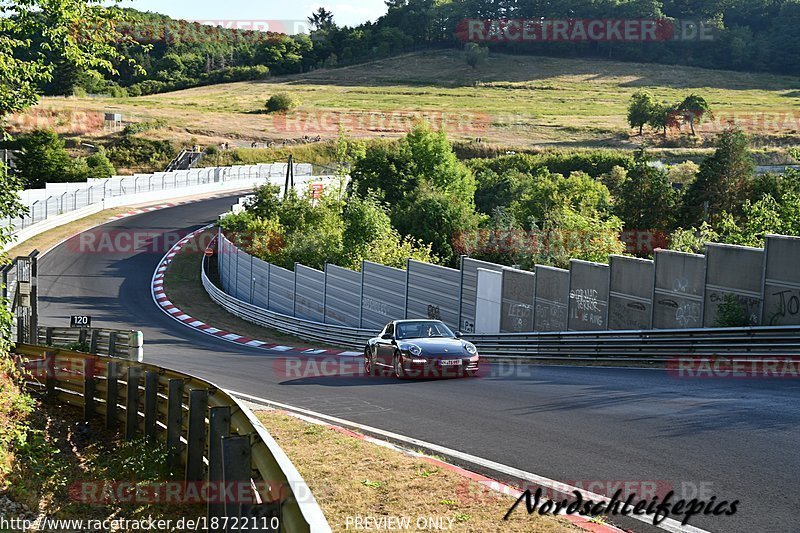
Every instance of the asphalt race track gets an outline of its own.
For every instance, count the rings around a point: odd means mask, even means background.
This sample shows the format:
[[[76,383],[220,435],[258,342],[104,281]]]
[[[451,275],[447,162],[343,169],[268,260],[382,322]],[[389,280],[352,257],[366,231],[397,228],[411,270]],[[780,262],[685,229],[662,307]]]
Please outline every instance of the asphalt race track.
[[[679,379],[659,370],[532,366],[495,368],[479,379],[399,382],[387,377],[282,377],[282,358],[287,355],[245,348],[193,331],[173,320],[158,309],[151,299],[150,282],[154,270],[164,252],[82,253],[69,242],[54,248],[40,263],[40,323],[66,327],[70,314],[91,314],[94,326],[143,330],[146,361],[201,376],[225,388],[325,413],[445,446],[571,484],[589,481],[650,481],[695,495],[740,501],[738,513],[730,517],[695,516],[690,524],[707,530],[725,532],[797,532],[800,465],[800,383],[792,379]],[[150,212],[109,223],[108,230],[174,231],[195,229],[212,221],[235,201],[235,196]]]

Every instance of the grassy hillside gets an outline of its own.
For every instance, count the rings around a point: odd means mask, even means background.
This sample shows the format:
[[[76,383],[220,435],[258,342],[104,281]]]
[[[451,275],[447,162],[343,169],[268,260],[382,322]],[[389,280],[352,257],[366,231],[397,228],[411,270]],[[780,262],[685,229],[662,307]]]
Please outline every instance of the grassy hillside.
[[[125,115],[126,120],[166,119],[171,129],[159,134],[169,138],[194,136],[212,142],[223,138],[241,145],[254,141],[293,139],[309,136],[336,137],[336,125],[343,120],[354,136],[400,136],[416,110],[430,113],[435,123],[444,116],[450,137],[463,140],[481,138],[486,142],[518,146],[552,144],[568,146],[626,146],[632,139],[624,117],[631,94],[644,87],[662,100],[679,101],[694,91],[707,99],[717,115],[717,125],[726,123],[732,114],[744,119],[743,127],[770,143],[783,144],[800,140],[800,78],[647,64],[524,56],[494,55],[476,71],[467,66],[460,51],[443,51],[407,55],[368,64],[273,79],[267,81],[224,84],[136,98],[45,98],[35,113],[63,113],[79,110],[101,112],[110,108]],[[277,117],[262,113],[266,99],[278,91],[291,91],[299,96],[303,104],[289,115]],[[103,134],[96,130],[83,136]]]

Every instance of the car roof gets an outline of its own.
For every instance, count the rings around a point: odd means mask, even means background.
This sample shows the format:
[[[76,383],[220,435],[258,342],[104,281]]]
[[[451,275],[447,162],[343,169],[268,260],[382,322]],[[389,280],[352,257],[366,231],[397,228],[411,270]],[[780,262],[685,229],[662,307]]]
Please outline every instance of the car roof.
[[[444,323],[440,320],[432,319],[403,319],[394,321],[395,323],[396,324],[412,323],[419,322],[431,322]]]

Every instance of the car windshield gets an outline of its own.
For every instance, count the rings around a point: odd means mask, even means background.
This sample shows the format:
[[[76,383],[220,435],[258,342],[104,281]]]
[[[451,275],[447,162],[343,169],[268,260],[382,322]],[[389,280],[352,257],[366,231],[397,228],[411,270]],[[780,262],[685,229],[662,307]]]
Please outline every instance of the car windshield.
[[[401,339],[435,337],[444,337],[455,338],[454,334],[444,323],[433,321],[419,321],[421,322],[398,323],[396,329],[396,338]]]

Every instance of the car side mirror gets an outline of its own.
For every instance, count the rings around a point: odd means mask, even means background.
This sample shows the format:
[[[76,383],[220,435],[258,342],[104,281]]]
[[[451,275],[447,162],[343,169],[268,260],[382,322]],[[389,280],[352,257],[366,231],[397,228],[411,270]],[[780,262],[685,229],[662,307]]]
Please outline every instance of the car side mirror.
[[[458,331],[455,332],[455,337],[458,338],[462,338],[463,335],[462,332]]]
[[[380,337],[380,338],[384,340],[390,340],[394,337],[390,334],[385,334]]]

